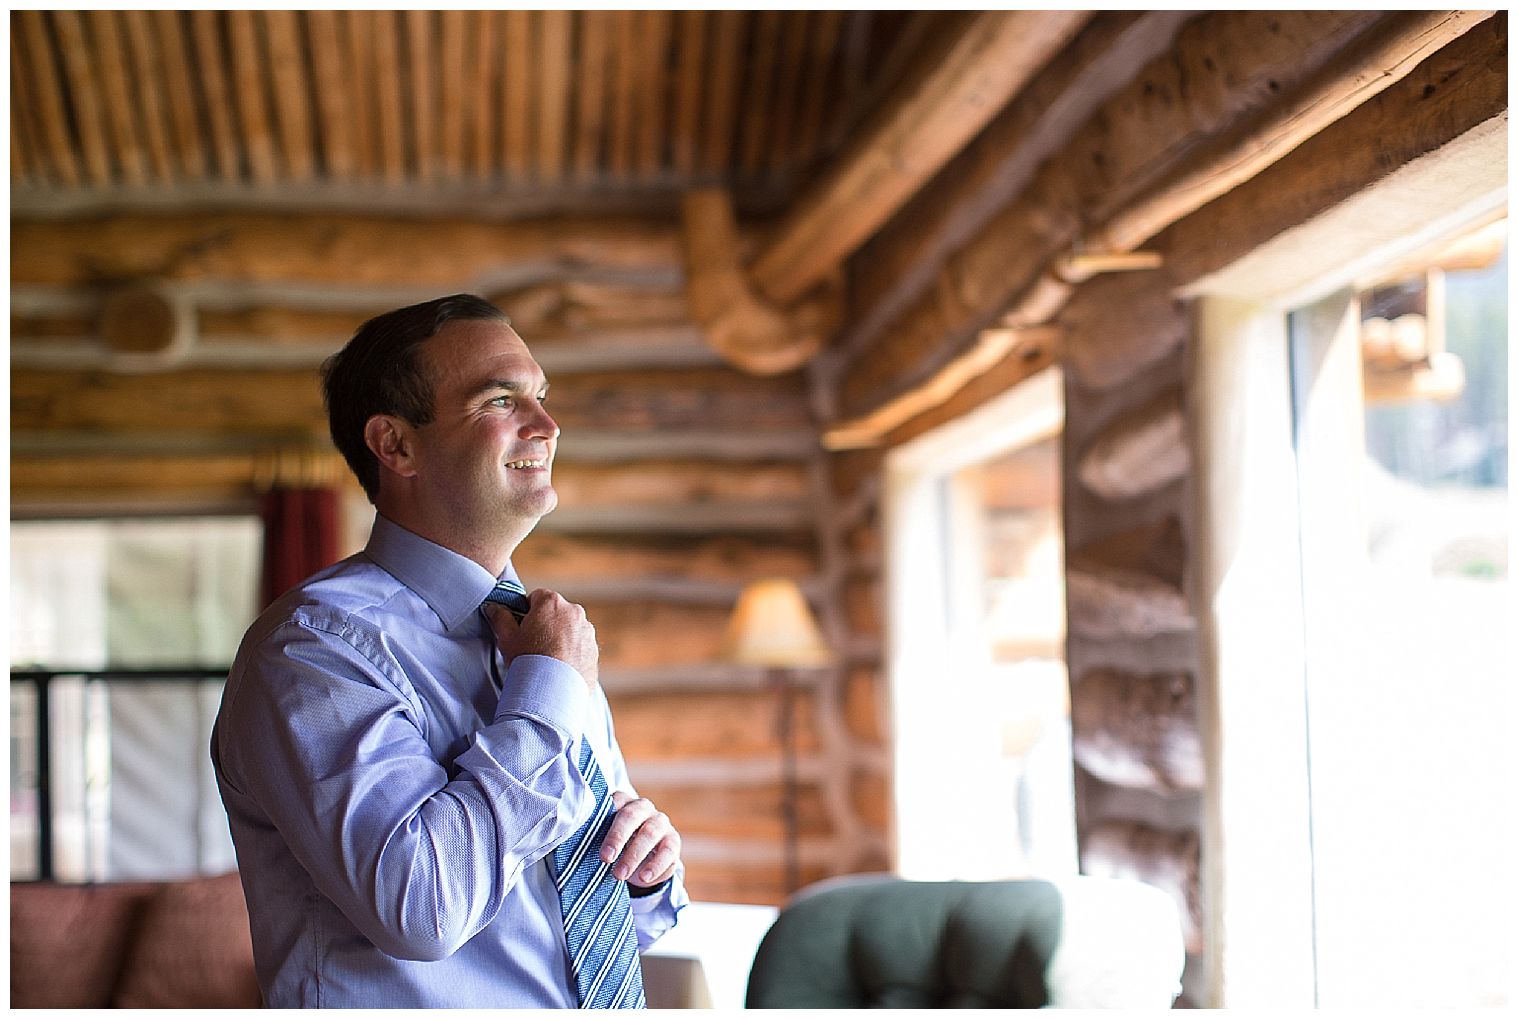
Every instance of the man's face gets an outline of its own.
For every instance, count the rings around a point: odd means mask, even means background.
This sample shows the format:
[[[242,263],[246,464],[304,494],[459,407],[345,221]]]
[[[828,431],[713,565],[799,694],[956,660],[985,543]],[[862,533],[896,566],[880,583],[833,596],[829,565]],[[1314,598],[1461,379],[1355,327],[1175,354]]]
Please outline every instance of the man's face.
[[[519,336],[507,323],[497,320],[455,320],[447,323],[422,347],[422,363],[433,381],[434,421],[415,430],[417,476],[436,527],[445,532],[462,532],[478,540],[496,541],[509,534],[513,544],[557,504],[557,496],[551,484],[551,469],[559,428],[542,406],[548,387],[542,371]]]

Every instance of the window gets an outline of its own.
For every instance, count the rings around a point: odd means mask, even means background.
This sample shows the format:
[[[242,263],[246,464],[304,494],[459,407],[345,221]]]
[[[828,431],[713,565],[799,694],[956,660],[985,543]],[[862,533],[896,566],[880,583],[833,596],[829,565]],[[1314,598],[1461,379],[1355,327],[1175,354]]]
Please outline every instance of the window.
[[[1212,1006],[1486,1006],[1512,1003],[1512,939],[1501,912],[1513,895],[1510,793],[1495,780],[1510,774],[1511,678],[1515,675],[1506,574],[1507,334],[1505,304],[1494,304],[1505,261],[1484,280],[1449,273],[1427,293],[1432,255],[1460,235],[1450,225],[1491,223],[1503,194],[1450,190],[1450,175],[1435,168],[1392,182],[1404,199],[1377,192],[1373,218],[1356,203],[1303,227],[1200,286],[1193,377],[1199,504],[1199,595],[1209,685],[1200,698],[1209,774],[1204,806],[1203,882]],[[1347,223],[1370,225],[1387,235],[1379,249],[1336,265],[1324,262],[1317,249],[1342,251]],[[1377,364],[1386,327],[1398,323],[1409,349],[1401,367]],[[1415,287],[1394,265],[1417,267]]]
[[[1064,609],[1058,438],[1063,416],[1062,375],[1051,368],[968,416],[893,450],[887,464],[888,600],[896,791],[897,872],[916,879],[979,879],[1072,874],[1077,871],[1067,677],[1063,659]]]
[[[57,675],[46,682],[52,876],[65,880],[152,879],[228,870],[234,866],[229,834],[208,759],[208,739],[227,665],[255,611],[261,530],[254,517],[12,522],[11,540],[11,654],[13,670],[43,670]],[[19,681],[13,672],[11,707],[11,878],[32,879],[44,872],[38,849],[42,825],[38,712],[43,691],[36,681]],[[194,682],[137,676],[130,682],[98,678],[101,670],[168,670],[203,667],[212,678]]]
[[[1338,293],[1290,315],[1301,512],[1306,708],[1316,1001],[1322,1007],[1482,1007],[1508,1002],[1509,921],[1502,892],[1511,857],[1500,833],[1512,789],[1502,766],[1510,733],[1509,690],[1514,674],[1507,561],[1506,259],[1487,267],[1448,272],[1436,267],[1402,274],[1373,287]],[[1387,345],[1388,326],[1403,334]]]

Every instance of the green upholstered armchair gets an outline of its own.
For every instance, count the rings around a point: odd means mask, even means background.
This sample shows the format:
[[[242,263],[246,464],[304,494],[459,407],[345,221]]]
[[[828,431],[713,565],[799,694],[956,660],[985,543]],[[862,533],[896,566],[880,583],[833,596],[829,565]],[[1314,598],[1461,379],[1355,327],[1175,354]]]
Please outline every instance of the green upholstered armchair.
[[[1184,951],[1178,910],[1166,893],[1132,880],[1077,877],[1057,881],[923,882],[875,875],[828,880],[801,892],[784,909],[759,946],[750,975],[746,1003],[749,1008],[972,1007],[1122,1007],[1169,1008],[1179,993]]]

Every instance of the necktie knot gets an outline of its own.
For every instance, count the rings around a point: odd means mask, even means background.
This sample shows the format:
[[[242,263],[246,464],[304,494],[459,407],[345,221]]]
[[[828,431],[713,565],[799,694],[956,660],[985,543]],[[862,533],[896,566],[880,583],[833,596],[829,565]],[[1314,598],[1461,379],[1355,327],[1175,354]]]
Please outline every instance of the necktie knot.
[[[504,579],[497,581],[495,586],[485,597],[485,602],[500,604],[507,608],[520,621],[529,611],[529,601],[524,588],[516,582]]]

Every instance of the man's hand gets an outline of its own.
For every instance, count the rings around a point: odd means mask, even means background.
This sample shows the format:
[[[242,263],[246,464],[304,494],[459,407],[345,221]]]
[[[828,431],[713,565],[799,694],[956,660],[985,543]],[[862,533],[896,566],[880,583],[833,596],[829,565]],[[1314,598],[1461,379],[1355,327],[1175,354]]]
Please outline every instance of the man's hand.
[[[520,654],[540,654],[560,660],[574,668],[591,688],[598,682],[599,649],[593,625],[588,620],[582,606],[568,601],[554,591],[539,589],[529,594],[529,611],[519,623],[506,607],[493,603],[486,603],[485,610],[499,648],[508,665]]]
[[[614,790],[611,794],[616,812],[601,849],[601,860],[613,864],[614,875],[636,887],[650,889],[662,884],[674,874],[681,850],[681,837],[665,814],[659,811],[649,799],[639,798],[624,790]]]

